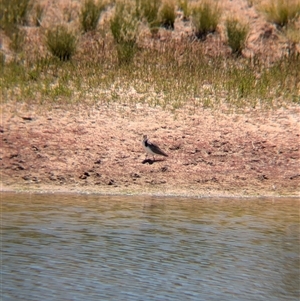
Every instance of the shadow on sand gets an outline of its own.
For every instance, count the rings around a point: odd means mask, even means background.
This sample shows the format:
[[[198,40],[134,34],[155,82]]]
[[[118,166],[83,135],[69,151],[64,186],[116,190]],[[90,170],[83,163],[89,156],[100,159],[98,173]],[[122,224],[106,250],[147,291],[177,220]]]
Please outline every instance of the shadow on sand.
[[[163,159],[146,159],[142,161],[142,164],[147,164],[147,162],[150,166],[151,165],[156,162],[166,161]]]

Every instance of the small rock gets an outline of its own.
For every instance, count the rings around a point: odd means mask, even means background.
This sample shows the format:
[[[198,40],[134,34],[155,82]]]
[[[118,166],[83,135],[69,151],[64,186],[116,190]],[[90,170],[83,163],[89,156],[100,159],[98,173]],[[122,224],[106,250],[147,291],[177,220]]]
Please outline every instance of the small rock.
[[[58,175],[57,177],[57,181],[58,180],[61,182],[66,180],[64,176],[60,175]]]
[[[262,181],[266,180],[269,178],[267,176],[263,174],[263,175],[258,176],[258,179]]]
[[[52,175],[50,175],[49,178],[51,181],[56,181],[57,180],[56,176]]]
[[[13,170],[26,170],[24,169],[26,168],[21,165],[18,164],[14,166]]]
[[[175,150],[179,150],[181,146],[182,145],[176,144],[178,145],[174,145],[170,147],[169,146],[169,150],[173,150],[171,151]]]
[[[140,178],[141,176],[140,175],[136,173],[132,173],[131,176],[131,177],[137,179],[135,178]]]

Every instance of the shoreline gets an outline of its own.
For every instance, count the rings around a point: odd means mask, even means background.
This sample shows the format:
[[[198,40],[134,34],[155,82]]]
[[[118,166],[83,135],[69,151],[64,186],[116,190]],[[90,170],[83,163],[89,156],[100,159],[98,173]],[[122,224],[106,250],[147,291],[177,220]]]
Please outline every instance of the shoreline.
[[[48,110],[39,106],[25,106],[6,104],[1,106],[2,118],[0,135],[2,139],[1,160],[1,191],[57,192],[116,195],[157,195],[162,196],[213,197],[299,197],[300,186],[299,107],[283,108],[266,111],[246,111],[242,114],[218,112],[200,108],[193,113],[180,109],[175,115],[158,107],[154,108],[139,104],[107,107],[102,105],[95,107],[55,107]],[[150,136],[150,140],[156,143],[170,156],[166,159],[158,159],[153,163],[145,163],[145,154],[141,142],[143,133]]]
[[[144,193],[136,191],[131,193],[123,191],[109,191],[81,190],[72,190],[56,189],[52,187],[51,189],[28,189],[14,188],[8,187],[0,190],[1,195],[6,194],[19,194],[42,195],[70,195],[68,196],[77,195],[98,196],[105,197],[109,197],[113,196],[120,197],[139,197],[169,198],[199,199],[244,199],[248,200],[253,199],[291,199],[300,200],[300,195],[293,194],[289,195],[278,195],[274,194],[258,195],[260,194],[254,195],[230,194],[211,193],[206,195],[204,194],[191,194],[169,193],[164,194],[156,192],[149,193]]]

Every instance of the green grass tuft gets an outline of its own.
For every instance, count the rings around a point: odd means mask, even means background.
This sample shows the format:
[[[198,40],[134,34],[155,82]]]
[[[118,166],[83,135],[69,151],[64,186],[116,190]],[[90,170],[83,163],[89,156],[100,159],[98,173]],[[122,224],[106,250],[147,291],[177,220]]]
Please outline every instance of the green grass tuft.
[[[228,42],[228,44],[232,50],[232,53],[236,55],[240,55],[245,45],[246,39],[249,31],[248,26],[245,25],[240,23],[237,19],[233,18],[230,18],[226,20],[226,27]]]
[[[52,29],[47,30],[46,35],[46,44],[49,50],[52,54],[53,55],[58,58],[62,61],[66,61],[70,60],[73,54],[75,53],[76,49],[77,39],[75,35],[68,30],[65,26],[60,25]]]
[[[161,10],[160,8],[159,15],[159,19],[161,26],[165,27],[167,29],[174,29],[174,24],[176,16],[175,11],[175,2],[172,0],[164,0],[162,3]]]
[[[152,34],[156,34],[158,32],[160,24],[158,17],[159,7],[160,9],[161,4],[161,0],[138,0],[137,4],[138,6],[138,14],[141,19],[145,19],[148,24],[150,30]]]
[[[285,26],[289,23],[294,21],[299,18],[300,14],[300,4],[299,0],[268,0],[270,1],[266,4],[262,5],[260,8],[265,14],[268,21],[273,23],[280,27],[284,27]]]
[[[126,63],[126,64],[132,61],[134,57],[137,48],[136,39],[137,41],[138,24],[139,22],[137,16],[138,10],[133,2],[123,2],[121,1],[116,3],[115,12],[110,24],[110,28],[115,42],[117,44],[117,48],[118,60],[120,64]]]
[[[2,0],[0,3],[0,27],[4,32],[10,39],[10,49],[16,52],[20,52],[22,51],[25,38],[24,33],[20,28],[20,26],[27,25],[28,21],[28,13],[31,7],[30,0]]]
[[[192,8],[192,22],[195,29],[195,33],[196,37],[202,40],[205,39],[205,38],[208,33],[212,33],[215,32],[220,19],[221,13],[220,9],[217,3],[212,3],[208,0],[204,0]]]
[[[83,5],[80,12],[80,20],[81,26],[84,32],[86,32],[91,31],[96,29],[101,13],[105,8],[105,4],[102,0],[97,3],[93,0],[86,0]]]
[[[40,4],[39,3],[35,5],[34,10],[34,20],[35,26],[39,27],[40,26],[41,26],[43,16],[44,12],[44,7]]]
[[[27,21],[28,13],[31,7],[30,2],[30,0],[2,0],[0,4],[1,28],[5,30],[6,28],[11,26],[12,25],[27,25]]]
[[[191,12],[190,6],[189,5],[189,1],[187,0],[178,0],[178,5],[179,9],[183,12],[183,17],[184,21],[188,20],[190,16]]]

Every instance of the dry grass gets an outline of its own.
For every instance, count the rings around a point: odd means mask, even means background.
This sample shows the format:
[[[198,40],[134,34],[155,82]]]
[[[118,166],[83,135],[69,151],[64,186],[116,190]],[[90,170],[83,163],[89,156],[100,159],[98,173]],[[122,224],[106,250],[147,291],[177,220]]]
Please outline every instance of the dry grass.
[[[13,100],[38,103],[53,102],[84,102],[89,103],[102,102],[106,103],[117,102],[140,102],[154,106],[158,105],[171,110],[187,106],[194,108],[201,106],[219,108],[224,105],[237,108],[263,106],[271,107],[293,102],[299,103],[300,62],[297,53],[297,41],[290,30],[288,34],[294,50],[288,55],[275,60],[269,60],[255,55],[237,58],[229,57],[227,47],[219,36],[219,31],[204,42],[193,40],[192,32],[184,37],[176,31],[182,26],[179,21],[174,31],[159,29],[159,35],[154,39],[142,30],[142,18],[139,9],[131,2],[120,1],[109,7],[106,14],[102,14],[95,31],[81,35],[76,33],[77,51],[67,55],[57,55],[62,60],[73,58],[68,62],[62,62],[51,57],[47,50],[44,37],[45,27],[51,28],[49,17],[44,13],[41,21],[42,25],[33,30],[26,28],[25,41],[25,51],[22,47],[9,61],[6,57],[7,53],[3,51],[1,60],[6,62],[1,68],[1,88],[4,102]],[[68,28],[80,29],[80,19],[73,11],[72,18],[68,18]],[[242,47],[247,47],[239,35],[236,49],[240,52]],[[29,35],[31,30],[35,35]],[[270,57],[274,53],[269,51]],[[18,26],[19,30],[25,28]]]
[[[242,51],[245,46],[246,39],[249,32],[249,29],[247,25],[241,23],[238,19],[232,18],[228,18],[226,21],[226,28],[227,32],[228,44],[231,48],[232,49],[232,53],[236,55],[241,55]]]
[[[300,1],[298,0],[270,0],[259,6],[259,9],[264,12],[268,21],[274,23],[278,26],[283,27],[299,18],[300,14]]]
[[[204,40],[208,33],[212,33],[215,32],[219,23],[221,15],[221,10],[218,4],[216,3],[211,3],[210,1],[204,0],[199,3],[195,4],[192,8],[192,22],[195,29],[195,34],[198,38]]]

